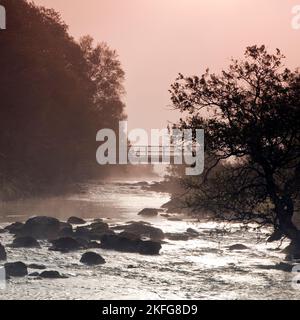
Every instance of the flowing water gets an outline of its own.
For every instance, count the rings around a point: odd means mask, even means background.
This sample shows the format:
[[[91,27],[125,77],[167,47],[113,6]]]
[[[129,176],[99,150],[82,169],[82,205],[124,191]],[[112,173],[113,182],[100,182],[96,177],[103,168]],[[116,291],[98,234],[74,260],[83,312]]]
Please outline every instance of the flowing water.
[[[162,249],[159,256],[146,256],[137,254],[93,249],[105,258],[107,264],[89,268],[79,262],[83,250],[64,254],[48,250],[49,243],[42,242],[42,249],[14,249],[7,247],[8,261],[22,261],[27,264],[34,263],[46,265],[49,270],[56,270],[69,277],[65,279],[41,279],[32,277],[12,278],[6,282],[6,288],[0,288],[0,299],[300,299],[300,291],[292,288],[293,273],[273,269],[274,265],[283,261],[284,255],[276,248],[276,244],[266,244],[265,239],[266,230],[257,231],[251,230],[241,232],[237,225],[228,225],[221,226],[211,222],[196,223],[194,220],[170,221],[160,216],[153,218],[143,219],[166,232],[184,232],[189,226],[199,231],[200,237],[186,241],[168,241],[162,245]],[[121,183],[113,182],[102,184],[94,182],[84,185],[81,192],[71,196],[45,199],[25,200],[1,205],[1,228],[13,221],[23,221],[32,215],[51,215],[65,221],[69,216],[80,216],[86,219],[103,218],[111,225],[119,224],[132,220],[141,220],[137,213],[145,207],[159,207],[170,199],[168,194],[145,191],[139,186],[133,183]],[[228,246],[237,243],[245,244],[249,249],[241,251],[229,251]],[[0,233],[0,242],[6,246],[12,241],[12,235]],[[222,234],[215,231],[217,227],[224,227]]]

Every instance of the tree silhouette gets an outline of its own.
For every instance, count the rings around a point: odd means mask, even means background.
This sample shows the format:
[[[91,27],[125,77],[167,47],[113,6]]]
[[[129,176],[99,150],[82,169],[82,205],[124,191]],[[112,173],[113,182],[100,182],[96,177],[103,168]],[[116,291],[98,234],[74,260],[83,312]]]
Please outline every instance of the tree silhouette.
[[[279,239],[285,236],[293,240],[293,244],[300,244],[300,232],[293,222],[293,216],[298,207],[299,195],[300,170],[300,75],[298,71],[293,72],[282,65],[284,57],[278,49],[275,54],[269,54],[264,46],[251,46],[246,49],[244,61],[233,60],[227,71],[223,71],[221,75],[211,74],[208,69],[201,77],[185,77],[181,74],[171,89],[172,101],[176,109],[190,114],[185,120],[181,120],[179,126],[191,128],[204,128],[207,159],[205,173],[200,179],[187,179],[186,183],[194,191],[192,205],[208,209],[227,219],[273,224],[275,231],[270,241]]]
[[[1,98],[0,115],[0,195],[9,197],[18,194],[49,192],[73,181],[92,175],[96,169],[95,153],[97,148],[95,138],[98,130],[109,125],[114,128],[120,119],[124,117],[124,105],[121,100],[122,86],[124,75],[116,54],[105,45],[91,49],[92,39],[86,38],[85,43],[89,43],[90,47],[77,43],[68,33],[68,28],[58,13],[53,10],[37,6],[25,0],[0,0],[0,4],[5,6],[7,13],[7,29],[0,32],[0,54],[0,94]]]

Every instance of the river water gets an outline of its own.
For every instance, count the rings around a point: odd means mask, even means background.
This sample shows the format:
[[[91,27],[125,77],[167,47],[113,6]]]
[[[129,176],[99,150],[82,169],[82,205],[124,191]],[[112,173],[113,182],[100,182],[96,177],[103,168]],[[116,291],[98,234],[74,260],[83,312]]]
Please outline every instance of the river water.
[[[44,264],[50,270],[57,270],[69,278],[51,280],[28,277],[10,279],[0,291],[0,299],[205,299],[300,299],[300,291],[292,288],[293,273],[277,270],[272,267],[284,260],[284,255],[276,248],[277,244],[266,244],[265,237],[268,230],[256,231],[252,229],[241,233],[239,226],[231,224],[222,225],[211,222],[196,222],[190,218],[179,221],[170,221],[163,217],[158,217],[142,219],[167,232],[183,232],[190,226],[201,233],[198,238],[186,241],[168,241],[162,245],[160,256],[146,256],[135,254],[93,249],[105,258],[107,264],[94,267],[83,266],[79,261],[83,251],[78,251],[65,254],[49,251],[46,242],[42,243],[42,249],[14,249],[7,247],[8,261],[21,261],[27,264],[33,263]],[[111,225],[115,225],[134,220],[141,221],[137,213],[145,207],[158,208],[170,199],[168,194],[145,191],[133,182],[129,183],[111,182],[105,183],[92,182],[83,186],[81,192],[70,196],[19,201],[1,205],[1,228],[13,221],[23,221],[33,215],[51,215],[63,220],[73,215],[87,219],[102,218]],[[249,249],[241,251],[229,251],[228,246],[238,243],[246,245]],[[12,242],[12,235],[0,234],[0,241],[4,246]],[[225,230],[222,234],[216,232],[216,227]]]

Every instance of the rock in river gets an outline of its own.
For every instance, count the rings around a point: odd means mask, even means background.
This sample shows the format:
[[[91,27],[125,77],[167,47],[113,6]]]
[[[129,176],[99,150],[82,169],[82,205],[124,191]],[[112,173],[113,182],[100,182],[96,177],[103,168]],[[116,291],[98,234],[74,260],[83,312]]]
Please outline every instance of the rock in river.
[[[69,218],[67,222],[67,223],[72,224],[79,225],[84,224],[87,222],[81,218],[73,216]]]
[[[10,232],[8,233],[15,234],[19,234],[22,230],[24,226],[24,224],[20,222],[16,222],[14,223],[13,223],[9,225],[4,228],[6,230]]]
[[[31,219],[27,220],[22,230],[22,235],[25,236],[31,236],[37,239],[55,239],[60,231],[60,227],[61,225],[59,220],[55,218],[43,216],[36,216],[38,217],[29,218]]]
[[[12,244],[11,247],[18,248],[40,248],[40,245],[38,241],[34,238],[29,236],[24,236],[26,237],[18,237],[14,239]]]
[[[51,241],[52,245],[52,246],[49,250],[55,251],[66,252],[77,250],[78,250],[84,247],[81,241],[79,241],[76,239],[69,237],[64,237]]]
[[[144,209],[137,214],[139,215],[149,217],[153,217],[158,215],[158,210],[153,208],[146,208]]]
[[[61,275],[58,271],[54,271],[50,270],[51,271],[44,271],[38,275],[42,278],[49,279],[63,279],[68,277]]]
[[[23,262],[13,262],[11,263],[7,263],[4,265],[5,271],[7,276],[18,277],[22,277],[27,275],[28,274],[27,267]]]
[[[139,238],[143,237],[147,237],[151,239],[151,240],[158,241],[162,240],[165,236],[162,230],[153,226],[145,224],[142,222],[135,222],[122,226],[120,226],[121,229],[132,234],[136,234]]]
[[[104,264],[106,263],[105,259],[98,254],[94,252],[87,252],[82,255],[80,262],[89,265],[97,265]]]
[[[114,250],[122,252],[138,253],[143,254],[155,255],[159,254],[159,252],[161,248],[161,244],[158,242],[151,241],[133,240],[116,235],[107,235],[102,238],[101,245],[101,247],[104,249]]]
[[[235,250],[244,250],[248,249],[248,247],[242,244],[234,244],[236,245],[229,246],[228,249],[232,251]]]

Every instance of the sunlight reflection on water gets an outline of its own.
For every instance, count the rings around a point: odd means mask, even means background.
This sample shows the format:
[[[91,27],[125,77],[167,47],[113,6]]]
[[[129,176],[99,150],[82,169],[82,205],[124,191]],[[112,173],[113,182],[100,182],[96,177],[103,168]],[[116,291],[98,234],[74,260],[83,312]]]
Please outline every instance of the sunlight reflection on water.
[[[66,254],[49,251],[45,242],[41,249],[14,249],[6,247],[10,261],[45,264],[48,269],[57,270],[64,274],[68,275],[69,279],[49,280],[41,280],[27,277],[19,279],[15,278],[8,281],[6,290],[0,290],[0,298],[5,299],[193,299],[300,299],[300,292],[291,288],[291,274],[276,270],[266,270],[256,267],[263,265],[274,265],[283,260],[284,256],[280,251],[273,250],[276,246],[258,240],[257,234],[253,232],[240,232],[226,233],[222,236],[213,233],[218,224],[211,222],[196,223],[191,221],[172,222],[162,217],[148,218],[144,219],[167,232],[183,232],[189,227],[199,230],[200,237],[189,241],[169,241],[164,244],[160,256],[146,256],[95,249],[108,261],[105,265],[94,267],[86,267],[79,262],[81,256],[84,251],[73,252]],[[169,195],[145,191],[137,186],[114,184],[99,185],[95,182],[84,186],[82,192],[65,198],[39,199],[2,205],[2,222],[6,221],[25,220],[28,216],[36,214],[52,215],[64,220],[72,215],[79,215],[85,218],[110,217],[106,221],[111,224],[123,223],[130,220],[141,220],[137,213],[145,207],[159,207],[169,200]],[[248,249],[243,251],[229,251],[228,246],[237,243],[247,244]],[[12,241],[12,236],[2,233],[0,242],[6,245]]]

